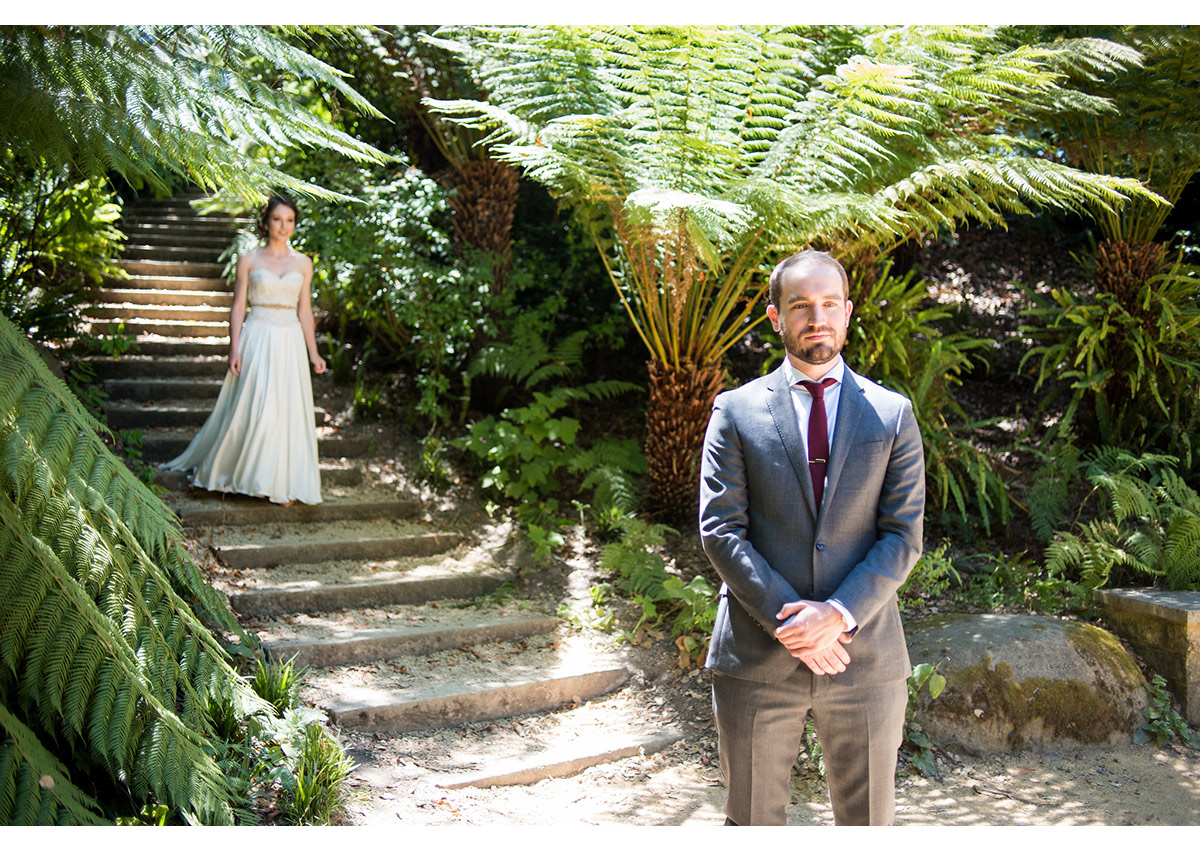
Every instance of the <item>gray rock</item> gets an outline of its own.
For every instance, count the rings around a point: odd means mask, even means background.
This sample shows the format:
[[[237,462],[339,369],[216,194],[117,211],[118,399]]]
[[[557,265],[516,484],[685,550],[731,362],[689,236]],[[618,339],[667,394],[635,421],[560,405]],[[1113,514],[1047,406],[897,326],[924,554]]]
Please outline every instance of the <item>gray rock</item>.
[[[913,664],[933,663],[947,680],[946,689],[933,701],[923,689],[917,720],[935,743],[976,752],[1005,752],[1022,749],[1046,751],[1101,747],[1128,741],[1142,722],[1141,709],[1148,704],[1144,677],[1132,657],[1110,633],[1092,625],[1030,615],[942,615],[906,625]]]

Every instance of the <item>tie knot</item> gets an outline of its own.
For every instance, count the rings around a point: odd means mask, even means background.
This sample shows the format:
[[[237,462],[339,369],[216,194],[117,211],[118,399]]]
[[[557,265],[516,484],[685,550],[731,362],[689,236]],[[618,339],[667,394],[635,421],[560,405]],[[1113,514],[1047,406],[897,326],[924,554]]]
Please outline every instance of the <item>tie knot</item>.
[[[824,390],[837,382],[831,377],[827,377],[818,382],[802,380],[799,383],[803,385],[814,399],[822,399]]]

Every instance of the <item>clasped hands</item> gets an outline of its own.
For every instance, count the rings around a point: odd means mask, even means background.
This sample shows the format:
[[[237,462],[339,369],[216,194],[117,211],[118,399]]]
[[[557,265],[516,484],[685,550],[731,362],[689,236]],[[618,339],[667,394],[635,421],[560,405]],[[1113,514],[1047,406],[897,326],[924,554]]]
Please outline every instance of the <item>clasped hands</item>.
[[[775,636],[788,650],[791,655],[803,662],[817,675],[842,673],[850,661],[850,657],[843,645],[850,643],[851,638],[845,631],[845,622],[839,612],[826,602],[801,600],[784,604],[776,617],[784,623],[775,630]]]

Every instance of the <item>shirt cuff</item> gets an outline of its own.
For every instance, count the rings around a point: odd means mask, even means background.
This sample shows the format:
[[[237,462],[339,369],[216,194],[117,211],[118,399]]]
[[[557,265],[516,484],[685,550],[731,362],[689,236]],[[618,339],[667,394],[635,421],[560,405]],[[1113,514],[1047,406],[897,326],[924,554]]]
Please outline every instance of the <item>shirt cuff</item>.
[[[846,626],[845,632],[853,632],[857,627],[857,623],[846,607],[838,601],[833,599],[828,599],[826,602],[837,610],[844,619]]]

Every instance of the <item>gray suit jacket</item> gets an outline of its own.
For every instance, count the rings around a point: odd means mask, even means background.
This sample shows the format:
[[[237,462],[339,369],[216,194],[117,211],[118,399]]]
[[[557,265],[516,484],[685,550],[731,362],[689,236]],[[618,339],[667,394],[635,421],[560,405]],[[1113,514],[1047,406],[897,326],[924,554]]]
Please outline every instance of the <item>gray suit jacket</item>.
[[[717,397],[705,440],[701,464],[700,529],[704,549],[724,583],[706,666],[726,674],[761,682],[782,681],[801,665],[773,635],[781,605],[800,599],[837,599],[851,612],[860,627],[847,649],[852,661],[834,680],[843,685],[878,685],[906,678],[911,670],[895,595],[922,552],[925,464],[919,430],[909,400],[846,369],[841,390],[822,506],[816,507],[808,464],[783,366],[779,370]]]

